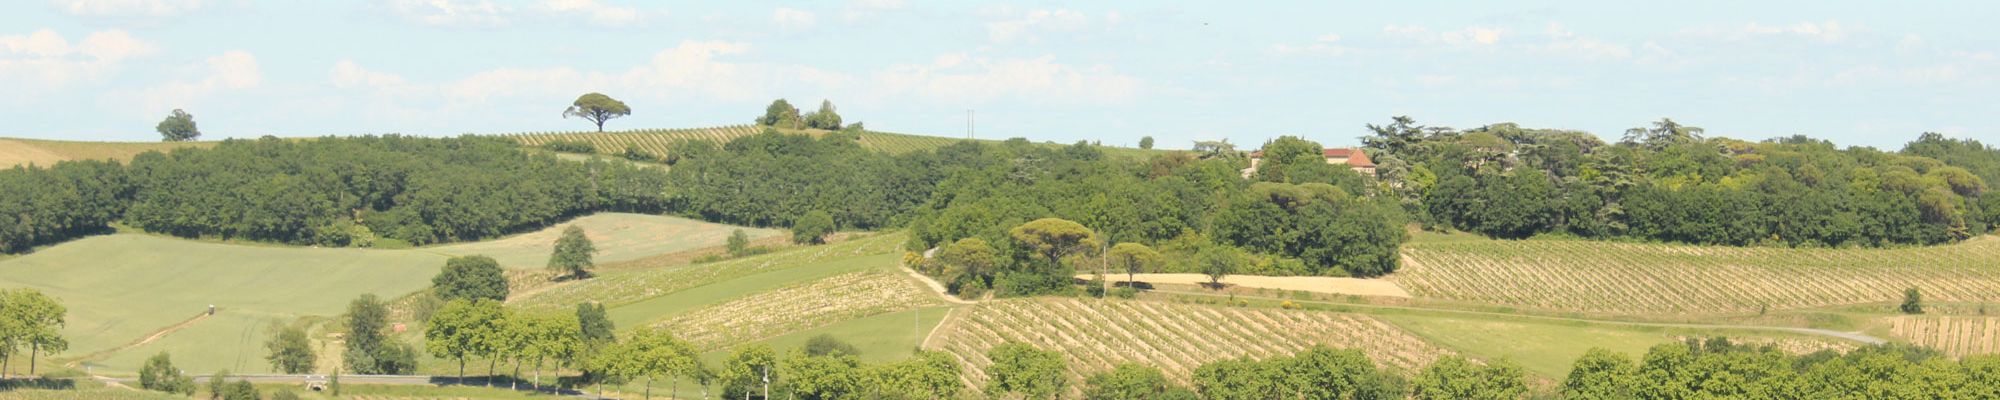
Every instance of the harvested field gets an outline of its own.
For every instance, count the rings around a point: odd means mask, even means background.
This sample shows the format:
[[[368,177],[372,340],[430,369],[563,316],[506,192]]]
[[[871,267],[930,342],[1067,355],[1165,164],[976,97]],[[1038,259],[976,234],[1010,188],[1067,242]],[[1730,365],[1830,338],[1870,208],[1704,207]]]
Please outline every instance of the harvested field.
[[[150,151],[166,152],[178,148],[190,147],[201,148],[211,147],[218,142],[93,142],[0,138],[0,168],[31,164],[46,167],[61,161],[78,160],[115,160],[128,163],[135,155]]]
[[[1946,316],[1904,316],[1892,318],[1891,333],[1896,337],[1914,344],[1934,348],[1953,357],[2000,353],[2000,317]]]
[[[741,298],[680,314],[653,326],[666,329],[702,348],[722,348],[782,335],[789,332],[815,328],[843,321],[905,310],[942,303],[909,277],[880,269],[839,275],[811,282],[748,295]]]
[[[425,249],[453,255],[485,255],[495,258],[504,267],[511,269],[545,269],[554,242],[569,225],[581,226],[597,250],[593,261],[601,265],[702,248],[722,246],[734,230],[742,230],[754,240],[779,236],[785,233],[781,230],[733,226],[677,217],[623,213],[599,213],[582,217],[533,232],[487,241],[439,246]]]

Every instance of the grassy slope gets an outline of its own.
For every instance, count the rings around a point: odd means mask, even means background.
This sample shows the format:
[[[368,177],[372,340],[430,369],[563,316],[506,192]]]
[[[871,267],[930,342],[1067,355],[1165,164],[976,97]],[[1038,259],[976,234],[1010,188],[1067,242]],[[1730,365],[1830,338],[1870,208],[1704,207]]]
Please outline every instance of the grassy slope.
[[[365,292],[390,297],[421,289],[441,264],[443,257],[419,252],[348,249],[317,249],[247,246],[196,242],[129,233],[85,238],[0,262],[0,286],[36,288],[61,300],[69,310],[65,335],[72,342],[68,355],[81,355],[118,347],[195,316],[212,304],[221,310],[218,316],[198,323],[187,331],[207,334],[169,334],[153,345],[159,348],[197,347],[238,341],[270,318],[338,314],[349,300]],[[190,371],[234,365],[235,355],[205,354],[176,356]],[[136,364],[105,364],[116,370],[135,370]],[[128,361],[133,358],[115,356],[114,360]]]
[[[489,241],[428,247],[423,250],[454,255],[485,255],[493,257],[505,267],[513,269],[536,269],[545,267],[555,241],[566,227],[572,225],[581,226],[598,251],[592,260],[600,264],[633,260],[649,256],[722,245],[734,230],[741,229],[754,240],[784,234],[781,230],[730,226],[677,217],[623,213],[600,213],[582,217],[537,231]]]
[[[1545,378],[1560,379],[1567,375],[1574,361],[1591,348],[1602,348],[1626,354],[1634,359],[1641,358],[1650,347],[1691,337],[1727,337],[1733,340],[1809,347],[1820,344],[1843,346],[1848,344],[1837,341],[1789,334],[1708,329],[1645,327],[1493,317],[1445,316],[1410,314],[1388,314],[1378,316],[1431,341],[1476,358],[1491,361],[1507,360]]]
[[[0,168],[10,168],[14,166],[32,164],[45,167],[60,161],[73,160],[94,160],[113,159],[121,161],[128,161],[138,154],[150,151],[168,151],[172,149],[186,147],[212,147],[216,142],[95,142],[0,138]]]

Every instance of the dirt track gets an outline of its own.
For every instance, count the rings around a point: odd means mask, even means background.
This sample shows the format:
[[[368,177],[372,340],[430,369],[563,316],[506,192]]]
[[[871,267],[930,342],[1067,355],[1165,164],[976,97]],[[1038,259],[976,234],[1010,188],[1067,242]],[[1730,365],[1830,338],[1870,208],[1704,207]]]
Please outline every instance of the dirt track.
[[[1221,280],[1223,284],[1231,286],[1298,291],[1333,294],[1409,298],[1410,294],[1395,283],[1388,280],[1326,277],[1306,277],[1302,276],[1282,277],[1239,275],[1230,275]],[[1182,284],[1193,285],[1206,284],[1210,282],[1207,275],[1187,273],[1165,274],[1136,274],[1136,281],[1157,284]],[[1115,282],[1126,282],[1126,274],[1107,275],[1106,279]],[[1091,279],[1092,275],[1077,275],[1078,279]]]

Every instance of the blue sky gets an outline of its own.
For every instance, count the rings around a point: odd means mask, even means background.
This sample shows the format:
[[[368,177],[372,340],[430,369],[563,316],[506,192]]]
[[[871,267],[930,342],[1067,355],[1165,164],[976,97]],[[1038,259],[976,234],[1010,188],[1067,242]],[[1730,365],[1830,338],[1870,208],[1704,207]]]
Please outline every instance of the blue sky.
[[[1586,130],[1608,137],[1663,116],[1707,128],[1710,134],[1749,139],[1802,134],[1894,150],[1924,131],[2000,140],[2000,5],[1990,2],[1296,2],[1171,2],[1141,1],[973,3],[885,0],[805,2],[644,2],[609,0],[405,0],[365,1],[129,0],[19,0],[0,5],[0,136],[92,140],[156,141],[152,126],[176,107],[193,113],[208,138],[379,133],[439,135],[587,129],[586,122],[559,117],[570,99],[594,90],[625,100],[636,112],[607,125],[614,129],[746,124],[776,97],[809,107],[830,98],[846,118],[877,130],[956,136],[964,135],[967,109],[976,109],[978,137],[1129,144],[1148,134],[1168,148],[1220,137],[1251,146],[1285,133],[1334,145],[1354,144],[1367,124],[1406,114],[1428,124],[1467,128],[1498,122]]]

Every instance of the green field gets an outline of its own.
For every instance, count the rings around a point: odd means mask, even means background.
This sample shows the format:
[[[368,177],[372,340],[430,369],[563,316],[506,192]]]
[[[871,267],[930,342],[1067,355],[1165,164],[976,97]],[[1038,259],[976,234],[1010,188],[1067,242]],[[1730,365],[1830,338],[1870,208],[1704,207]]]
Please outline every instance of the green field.
[[[555,241],[567,226],[581,226],[598,251],[592,259],[599,264],[612,263],[702,248],[722,246],[734,230],[741,229],[754,240],[786,234],[781,230],[730,226],[677,217],[624,213],[597,213],[533,232],[487,241],[427,247],[422,250],[453,255],[485,255],[495,258],[504,267],[514,269],[545,269]]]
[[[118,348],[201,314],[211,304],[219,308],[219,314],[142,347],[113,354],[98,368],[119,371],[133,371],[146,352],[161,349],[204,349],[196,354],[175,354],[176,361],[189,370],[202,371],[238,366],[236,349],[257,347],[267,321],[307,315],[332,315],[341,312],[348,301],[365,292],[391,298],[424,288],[445,257],[420,252],[352,249],[320,249],[218,244],[135,234],[90,237],[58,245],[28,255],[0,261],[0,286],[35,288],[59,299],[69,310],[64,333],[72,345],[64,357],[88,355]],[[247,363],[246,370],[262,371],[262,363]]]
[[[1602,348],[1625,354],[1635,359],[1643,356],[1650,347],[1691,337],[1725,336],[1740,342],[1772,344],[1789,350],[1809,350],[1815,347],[1837,348],[1855,345],[1837,340],[1786,334],[1709,329],[1669,328],[1495,317],[1418,315],[1414,314],[1386,314],[1377,316],[1428,340],[1473,357],[1489,361],[1507,360],[1545,378],[1560,379],[1567,375],[1576,359],[1592,348]]]

